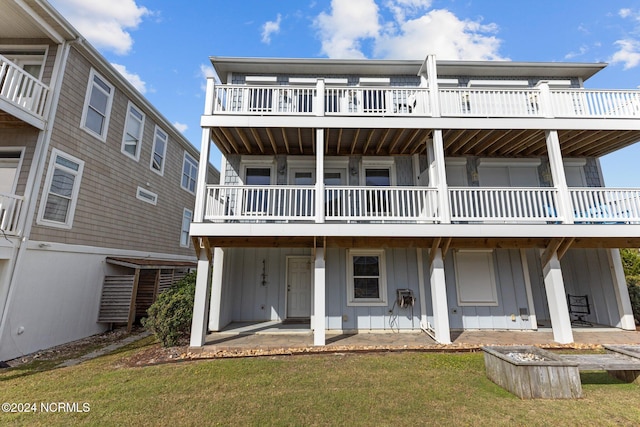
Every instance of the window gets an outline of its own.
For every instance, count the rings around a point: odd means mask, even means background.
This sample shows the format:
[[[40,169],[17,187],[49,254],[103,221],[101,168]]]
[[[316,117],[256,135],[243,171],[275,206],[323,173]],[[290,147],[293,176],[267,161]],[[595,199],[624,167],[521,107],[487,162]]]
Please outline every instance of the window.
[[[155,132],[153,149],[150,168],[162,176],[164,171],[165,158],[167,145],[168,135],[157,126],[156,125]]]
[[[185,247],[189,247],[189,231],[190,225],[192,221],[193,215],[192,211],[185,208],[183,211],[183,217],[182,222],[180,242],[180,246]]]
[[[113,99],[114,87],[92,70],[90,74],[82,120],[82,127],[105,142],[106,137],[112,101]]]
[[[127,111],[128,111],[125,126],[121,150],[125,154],[131,157],[138,162],[139,157],[143,132],[144,127],[145,115],[136,107],[131,103],[129,103]]]
[[[459,306],[498,306],[498,301],[494,269],[493,250],[459,250],[454,253],[454,258],[456,278],[457,298]]]
[[[386,274],[384,250],[347,250],[347,306],[357,306],[361,305],[370,306],[387,306]]]
[[[20,172],[24,148],[19,148],[0,148],[0,194],[15,194],[18,179]],[[0,207],[0,213],[2,210]]]
[[[246,191],[246,198],[245,213],[250,214],[267,214],[268,198],[268,190],[257,188],[248,188]],[[245,173],[245,185],[250,186],[266,186],[271,184],[271,168],[267,167],[247,167]]]
[[[141,187],[138,187],[137,190],[136,198],[147,203],[149,203],[155,205],[157,204],[157,194],[149,191]]]
[[[197,179],[198,171],[198,164],[195,159],[186,152],[185,151],[184,155],[182,176],[181,187],[186,190],[192,193],[195,193],[195,188]]]
[[[41,224],[64,228],[71,228],[74,214],[75,206],[77,201],[84,162],[72,156],[66,154],[53,148],[45,185],[46,193],[41,203],[39,212],[38,223]]]

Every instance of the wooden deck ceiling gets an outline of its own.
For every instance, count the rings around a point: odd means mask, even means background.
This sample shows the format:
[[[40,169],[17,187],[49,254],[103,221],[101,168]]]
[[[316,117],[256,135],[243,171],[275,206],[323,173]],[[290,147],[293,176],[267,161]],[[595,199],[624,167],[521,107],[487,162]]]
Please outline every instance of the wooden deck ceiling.
[[[432,137],[431,129],[401,129],[387,128],[377,129],[355,128],[325,129],[324,155],[410,155],[424,152],[426,140]],[[541,130],[519,129],[507,130],[475,129],[445,130],[443,136],[446,156],[474,155],[479,156],[534,157],[546,155],[545,131]],[[212,128],[212,140],[224,154],[260,154],[316,155],[315,130],[311,128],[218,128]],[[600,157],[640,141],[640,130],[563,130],[559,132],[562,155],[568,157]]]

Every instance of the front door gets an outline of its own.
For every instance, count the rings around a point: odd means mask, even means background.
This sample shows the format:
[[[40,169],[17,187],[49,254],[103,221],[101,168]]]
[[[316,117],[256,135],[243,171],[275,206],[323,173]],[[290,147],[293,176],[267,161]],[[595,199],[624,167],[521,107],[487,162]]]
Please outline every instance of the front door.
[[[309,257],[287,257],[287,318],[310,318],[311,312],[311,261]]]

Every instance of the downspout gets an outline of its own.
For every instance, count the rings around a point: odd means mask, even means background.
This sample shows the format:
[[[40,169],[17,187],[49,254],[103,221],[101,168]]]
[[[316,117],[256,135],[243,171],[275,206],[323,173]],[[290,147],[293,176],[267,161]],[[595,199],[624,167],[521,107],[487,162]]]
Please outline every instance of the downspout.
[[[25,201],[26,207],[22,237],[18,244],[18,251],[9,274],[7,296],[0,312],[0,340],[7,326],[8,308],[15,289],[18,284],[18,273],[23,262],[33,224],[38,196],[42,182],[49,147],[60,95],[63,78],[65,71],[71,44],[78,39],[69,42],[65,42],[58,47],[58,54],[53,69],[50,102],[47,115],[45,129],[40,133],[32,162],[37,160],[36,172],[32,178],[30,188],[25,189]]]

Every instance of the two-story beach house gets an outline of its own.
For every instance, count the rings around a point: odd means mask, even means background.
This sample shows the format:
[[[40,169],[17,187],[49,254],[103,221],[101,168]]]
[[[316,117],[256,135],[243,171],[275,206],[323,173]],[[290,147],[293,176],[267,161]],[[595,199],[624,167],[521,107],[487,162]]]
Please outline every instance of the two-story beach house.
[[[600,63],[551,63],[440,61],[430,55],[424,60],[350,60],[211,57],[220,82],[209,79],[206,95],[197,200],[191,232],[198,251],[198,275],[191,346],[204,345],[208,331],[219,331],[230,323],[309,319],[315,345],[325,345],[327,331],[428,331],[439,343],[451,343],[451,329],[531,330],[551,327],[556,342],[571,343],[575,326],[636,329],[617,247],[640,247],[640,189],[605,188],[598,158],[640,140],[640,90],[586,90],[583,83],[607,65]],[[203,169],[212,142],[223,154],[220,183],[205,181]]]
[[[159,290],[173,282],[196,262],[187,229],[192,219],[199,152],[55,10],[44,0],[3,0],[0,4],[0,361],[105,331],[113,323],[129,323],[144,312]],[[216,171],[206,163],[204,167],[214,181],[218,179]]]

